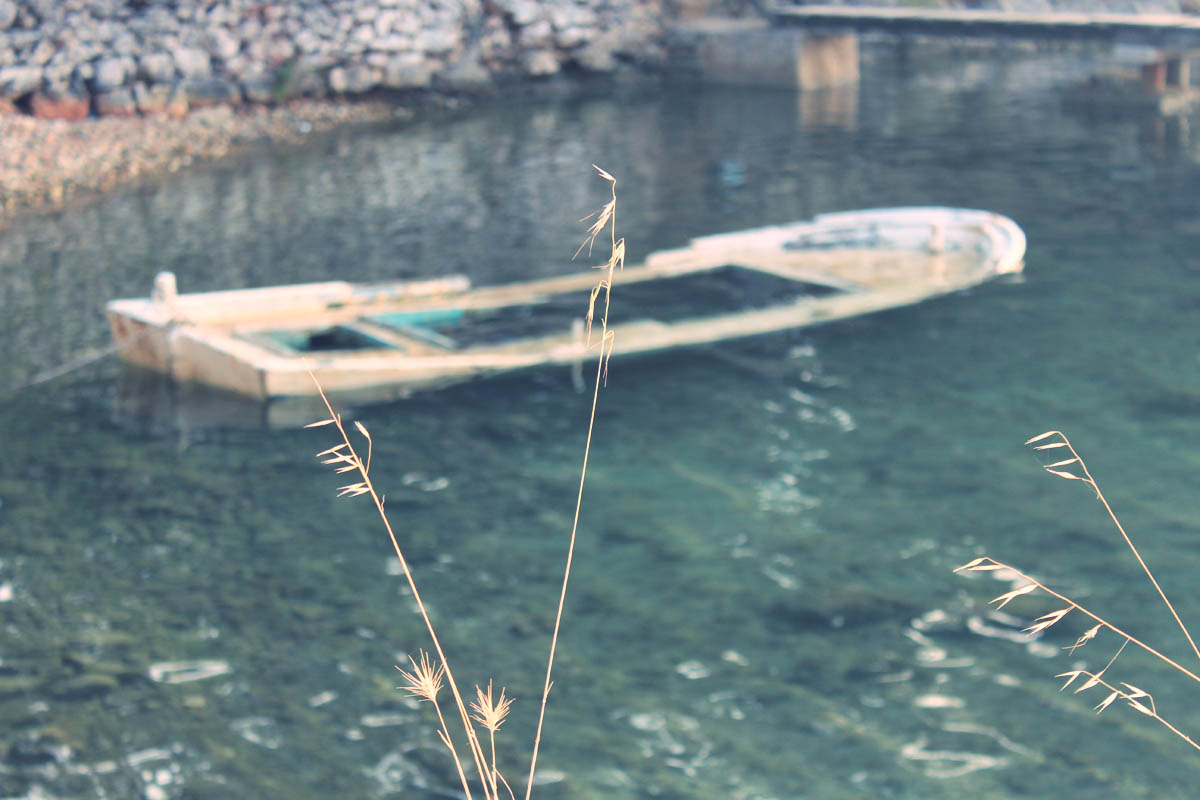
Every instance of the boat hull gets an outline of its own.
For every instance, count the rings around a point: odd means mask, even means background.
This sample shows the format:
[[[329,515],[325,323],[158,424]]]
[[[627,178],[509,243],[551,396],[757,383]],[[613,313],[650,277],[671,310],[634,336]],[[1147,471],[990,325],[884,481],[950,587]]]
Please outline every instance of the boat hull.
[[[373,285],[338,282],[186,295],[175,293],[173,275],[159,275],[152,298],[111,301],[106,310],[123,360],[183,381],[202,383],[258,399],[314,395],[317,387],[383,398],[491,374],[554,364],[580,364],[599,355],[598,342],[585,331],[586,298],[597,279],[595,271],[505,286],[472,289],[463,277]],[[1022,270],[1026,239],[1018,226],[1003,216],[980,211],[939,208],[904,208],[827,214],[807,222],[699,238],[684,248],[653,254],[643,265],[625,268],[614,280],[614,304],[656,285],[670,285],[672,293],[649,302],[645,315],[621,322],[616,353],[627,354],[663,351],[808,326],[914,303]],[[728,304],[660,320],[658,308],[675,302],[676,288],[696,276],[734,278]],[[557,327],[513,335],[511,320],[545,316]],[[737,308],[740,288],[759,296],[752,308]],[[484,333],[471,333],[482,319]]]

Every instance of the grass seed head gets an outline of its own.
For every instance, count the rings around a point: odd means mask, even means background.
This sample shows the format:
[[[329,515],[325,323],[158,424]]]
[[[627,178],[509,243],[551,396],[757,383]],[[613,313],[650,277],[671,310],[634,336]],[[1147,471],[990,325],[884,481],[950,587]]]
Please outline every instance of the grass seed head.
[[[506,697],[505,691],[503,687],[497,699],[493,700],[493,688],[490,680],[486,692],[476,685],[477,699],[471,703],[471,707],[475,712],[475,719],[488,730],[495,733],[504,721],[509,711],[512,700]]]
[[[436,702],[436,697],[441,688],[444,671],[444,665],[439,664],[435,670],[432,666],[428,653],[422,650],[419,654],[421,658],[419,662],[410,656],[409,659],[413,669],[411,673],[396,665],[398,670],[409,685],[397,687],[406,691],[411,695],[430,702]]]

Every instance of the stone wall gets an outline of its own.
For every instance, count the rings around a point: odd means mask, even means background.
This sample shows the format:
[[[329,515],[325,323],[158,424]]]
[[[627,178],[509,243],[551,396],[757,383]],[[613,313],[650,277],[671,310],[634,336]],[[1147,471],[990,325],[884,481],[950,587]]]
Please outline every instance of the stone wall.
[[[297,96],[354,95],[377,89],[478,89],[509,78],[550,76],[565,71],[607,73],[627,65],[655,64],[661,59],[660,0],[276,0],[0,0],[0,109],[20,106],[41,117],[75,119],[94,114],[185,113],[190,108],[219,103],[269,103]]]

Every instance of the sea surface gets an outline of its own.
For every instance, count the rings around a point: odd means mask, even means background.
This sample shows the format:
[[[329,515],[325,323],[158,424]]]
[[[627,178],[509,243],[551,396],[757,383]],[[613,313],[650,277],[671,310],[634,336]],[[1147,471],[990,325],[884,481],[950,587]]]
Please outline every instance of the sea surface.
[[[1069,88],[1103,53],[896,50],[880,45],[859,89],[822,94],[635,84],[551,98],[514,97],[400,128],[331,136],[303,149],[269,150],[18,224],[0,234],[0,798],[168,799],[453,798],[457,782],[428,706],[406,699],[396,667],[430,645],[380,521],[366,499],[336,499],[338,477],[312,457],[335,443],[328,428],[266,427],[262,409],[162,386],[121,368],[110,352],[103,301],[146,294],[157,270],[174,270],[183,292],[335,279],[374,280],[466,273],[479,285],[568,272],[588,215],[608,199],[593,163],[618,177],[617,225],[632,261],[698,236],[863,207],[932,204],[988,209],[1013,217],[1029,235],[1026,274],[911,307],[820,327],[658,356],[613,360],[599,402],[576,551],[533,797],[552,799],[1194,798],[1200,752],[1120,701],[1096,717],[1103,690],[1059,692],[1061,672],[1105,667],[1121,642],[1106,632],[1074,653],[1064,650],[1091,625],[1078,611],[1035,640],[1019,631],[1062,603],[1031,593],[993,613],[986,602],[1022,583],[1009,572],[954,574],[953,568],[984,554],[1021,568],[1193,669],[1198,662],[1089,488],[1048,475],[1024,440],[1053,428],[1067,432],[1184,620],[1200,624],[1200,172],[1195,119],[1072,104]],[[521,797],[582,461],[591,394],[575,390],[569,370],[545,369],[350,411],[372,433],[373,474],[460,685],[504,686],[516,703],[497,740],[499,766]],[[1200,735],[1200,687],[1127,647],[1105,676],[1149,691],[1163,717]]]

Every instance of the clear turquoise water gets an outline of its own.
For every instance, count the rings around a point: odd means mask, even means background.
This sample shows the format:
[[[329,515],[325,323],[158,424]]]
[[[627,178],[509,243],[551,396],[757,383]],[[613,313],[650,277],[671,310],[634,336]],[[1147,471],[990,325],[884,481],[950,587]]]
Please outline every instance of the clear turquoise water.
[[[1192,797],[1197,760],[1187,745],[1126,708],[1090,713],[1102,696],[1059,694],[1054,676],[1079,660],[1100,667],[1116,648],[1103,638],[1071,657],[1060,650],[1087,626],[1071,618],[1037,644],[1011,640],[1019,621],[989,618],[983,604],[1012,584],[950,572],[981,552],[1026,567],[1183,660],[1187,650],[1087,490],[1044,475],[1021,441],[1055,426],[1069,432],[1186,619],[1200,619],[1196,592],[1200,381],[1195,325],[1200,209],[1195,152],[1179,119],[1069,112],[1049,78],[1079,63],[1062,55],[1039,62],[911,63],[869,73],[855,104],[744,90],[622,89],[611,96],[506,104],[400,130],[334,137],[304,151],[264,153],[0,232],[0,385],[16,386],[84,351],[106,347],[103,300],[145,294],[155,270],[173,268],[184,291],[335,278],[357,280],[466,271],[480,284],[569,270],[584,216],[606,199],[591,162],[620,178],[619,224],[634,259],[697,235],[807,217],[823,211],[897,204],[972,205],[1013,216],[1030,237],[1026,276],[913,307],[806,331],[666,356],[614,362],[601,407],[543,752],[541,798],[825,798]],[[254,410],[224,405],[185,413],[148,401],[110,358],[0,399],[0,797],[293,798],[443,796],[455,784],[426,709],[404,702],[393,665],[426,643],[379,523],[366,503],[333,499],[338,481],[310,458],[331,443],[323,431],[262,430]],[[505,684],[518,701],[500,741],[502,768],[521,787],[582,452],[588,402],[563,371],[551,370],[440,391],[358,413],[375,438],[374,470],[460,682]],[[1194,690],[1157,666],[1125,654],[1109,674],[1152,691],[1161,710],[1186,730],[1200,731]],[[177,685],[151,679],[152,666],[187,659],[219,660],[229,672]],[[1026,597],[1006,608],[1026,620],[1054,607]]]

